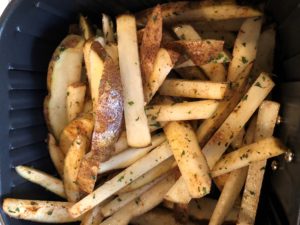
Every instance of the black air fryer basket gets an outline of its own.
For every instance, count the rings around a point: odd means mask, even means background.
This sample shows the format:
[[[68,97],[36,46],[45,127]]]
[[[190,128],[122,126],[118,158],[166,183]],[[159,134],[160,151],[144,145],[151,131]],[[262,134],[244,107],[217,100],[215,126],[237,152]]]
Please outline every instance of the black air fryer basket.
[[[45,140],[47,131],[43,115],[43,100],[46,94],[46,78],[48,63],[55,48],[67,33],[69,24],[77,21],[79,11],[88,16],[96,22],[100,23],[100,13],[104,12],[113,16],[128,11],[135,12],[165,1],[147,0],[12,0],[0,20],[0,101],[1,105],[0,114],[0,203],[6,197],[52,200],[61,200],[42,188],[25,181],[17,175],[14,168],[18,165],[29,165],[47,172],[56,174],[49,157]],[[281,114],[283,118],[283,123],[277,127],[276,136],[280,137],[288,147],[295,152],[295,157],[292,163],[287,163],[279,157],[279,169],[274,172],[268,169],[265,178],[256,223],[260,225],[300,225],[300,161],[298,157],[300,145],[300,0],[269,0],[266,9],[267,17],[276,23],[277,35],[277,42],[275,56],[274,78],[277,84],[274,96],[281,104]],[[3,225],[24,225],[36,223],[8,218],[0,208]],[[259,1],[243,1],[242,4],[259,4]]]

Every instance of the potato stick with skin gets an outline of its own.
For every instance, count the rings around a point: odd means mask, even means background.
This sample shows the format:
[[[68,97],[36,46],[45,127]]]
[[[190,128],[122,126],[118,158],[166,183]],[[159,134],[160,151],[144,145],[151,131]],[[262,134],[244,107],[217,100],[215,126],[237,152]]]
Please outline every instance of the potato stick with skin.
[[[162,12],[163,22],[167,24],[174,24],[183,22],[201,21],[205,20],[206,21],[222,20],[231,19],[252,17],[261,15],[260,12],[249,7],[244,6],[240,6],[230,3],[225,4],[221,3],[217,4],[213,2],[195,2],[184,1],[180,2],[174,2],[162,4],[161,7]],[[152,9],[149,9],[142,11],[137,14],[137,25],[145,25],[149,14],[151,13]]]
[[[65,159],[64,170],[64,185],[65,191],[68,201],[73,202],[77,202],[80,198],[80,192],[79,187],[77,183],[77,176],[79,171],[80,165],[81,162],[87,149],[86,150],[86,145],[87,139],[83,136],[78,136],[74,141],[69,150],[67,154]]]
[[[169,147],[168,143],[165,142],[159,146],[142,158],[114,177],[81,200],[74,205],[69,209],[69,212],[72,217],[77,217],[81,215],[96,205],[101,203],[105,200],[147,172],[165,160],[172,156],[172,152]]]
[[[124,193],[132,191],[137,189],[147,184],[158,177],[166,173],[177,166],[175,159],[172,157],[164,161],[146,173],[128,185],[118,192],[119,193]]]
[[[180,204],[188,204],[191,200],[192,198],[188,190],[188,188],[185,181],[183,177],[181,176],[176,182],[170,189],[166,194],[164,197],[164,199],[169,201],[172,202]]]
[[[46,173],[26,166],[17,166],[16,168],[16,172],[22,177],[27,180],[43,187],[53,193],[63,198],[66,198],[63,183],[61,180]]]
[[[223,64],[217,63],[210,63],[208,64],[202,65],[201,68],[204,72],[205,74],[209,79],[210,80],[216,82],[222,82],[226,81],[226,77],[227,73],[226,69]]]
[[[98,205],[86,213],[83,217],[82,221],[81,221],[80,225],[98,225],[102,222],[104,218],[102,214],[101,213],[102,205]]]
[[[224,223],[225,218],[230,211],[234,205],[236,199],[240,193],[241,190],[245,182],[246,177],[248,168],[246,167],[234,171],[230,173],[228,180],[227,180],[219,198],[215,208],[209,222],[209,225],[220,225]]]
[[[258,205],[260,193],[266,165],[266,160],[263,160],[250,164],[247,177],[244,191],[242,200],[241,207],[238,218],[237,224],[254,224]],[[264,101],[260,107],[258,112],[256,129],[255,136],[255,141],[272,136],[278,115],[280,105],[278,103],[270,101]]]
[[[104,162],[99,164],[98,174],[104,173],[112,170],[125,168],[129,166],[144,156],[153,149],[160,145],[161,144],[165,141],[165,136],[161,133],[157,134],[152,137],[152,142],[150,146],[142,148],[131,148],[124,151],[112,157],[108,160]]]
[[[156,56],[153,67],[153,70],[148,78],[145,82],[144,89],[144,95],[146,99],[146,102],[150,102],[150,101],[164,81],[167,76],[172,69],[175,64],[175,63],[179,57],[179,54],[173,51],[164,49],[165,48],[160,48]]]
[[[102,215],[105,217],[106,217],[110,216],[116,212],[124,206],[133,200],[137,198],[159,182],[167,177],[167,174],[165,174],[158,178],[143,186],[142,187],[131,192],[120,194],[114,199],[105,205],[103,207],[101,211]]]
[[[140,68],[136,32],[136,24],[134,16],[130,15],[122,15],[117,18],[118,49],[119,55],[119,60],[122,84],[123,88],[124,102],[125,120],[127,135],[128,145],[134,147],[144,147],[150,144],[151,140],[150,131],[144,109],[144,99],[141,74]]]
[[[206,194],[210,192],[211,182],[208,166],[205,158],[202,154],[201,150],[198,144],[196,136],[192,128],[189,123],[185,122],[169,122],[164,128],[164,130],[166,137],[174,155],[175,160],[176,160],[180,171],[185,181],[190,194],[194,198],[199,198]]]
[[[55,139],[53,135],[49,133],[48,136],[48,148],[50,157],[60,177],[63,178],[64,162],[65,156],[59,147],[59,146],[56,145],[56,143]]]
[[[214,177],[218,176],[249,165],[254,162],[264,160],[273,157],[277,156],[286,152],[287,148],[277,139],[273,137],[271,137],[259,141],[241,148],[233,152],[224,155],[216,164],[213,168],[211,174]]]
[[[47,223],[63,223],[79,221],[81,219],[80,217],[76,218],[72,218],[69,214],[67,209],[73,205],[73,203],[65,202],[48,201],[32,200],[15,199],[11,198],[6,198],[3,202],[3,211],[8,215],[13,218],[27,220],[36,222]]]
[[[85,95],[86,91],[86,85],[82,83],[78,82],[80,83],[74,83],[67,87],[67,98],[66,103],[68,120],[69,122],[76,118],[83,110],[84,104]]]
[[[217,31],[235,32],[239,31],[239,30],[241,26],[245,20],[245,18],[238,18],[234,19],[228,19],[216,21],[202,21],[192,22],[191,24],[197,31],[201,30],[210,32]]]
[[[83,36],[85,40],[87,40],[91,39],[94,35],[94,33],[90,24],[87,18],[82,15],[80,15],[79,20],[79,24],[82,35]]]
[[[137,198],[126,205],[117,212],[100,224],[101,225],[116,225],[114,224],[123,225],[127,225],[132,218],[142,215],[156,206],[162,201],[165,194],[174,183],[176,178],[175,174],[171,173],[164,179],[155,185],[150,189]]]
[[[127,138],[126,131],[124,131],[120,134],[119,138],[114,145],[114,150],[113,154],[115,154],[115,155],[129,148],[127,141]]]
[[[191,66],[187,67],[183,67],[175,69],[175,70],[183,79],[194,80],[207,80],[206,76],[205,75],[200,69],[199,67],[195,66]]]
[[[47,124],[49,128],[57,140],[58,140],[64,127],[68,124],[68,121],[66,107],[67,87],[71,84],[80,81],[83,55],[82,51],[84,40],[82,37],[75,35],[68,35],[60,44],[56,49],[51,60],[49,64],[47,78],[47,83],[48,95],[45,99],[44,104],[44,112]]]
[[[240,72],[244,70],[249,63],[255,60],[257,49],[258,41],[262,24],[262,18],[261,17],[257,18],[250,18],[245,21],[242,25],[239,32],[234,45],[233,54],[233,58],[229,65],[228,71],[228,75],[227,80],[230,81],[235,81]]]
[[[188,102],[178,103],[169,105],[157,105],[151,106],[146,109],[148,116],[150,115],[154,116],[156,121],[175,121],[186,120],[205,119],[209,118],[215,111],[218,106],[218,101],[214,100],[202,100],[200,101]]]
[[[115,41],[114,38],[113,23],[111,19],[108,15],[104,14],[102,14],[102,27],[104,35],[105,41],[107,43],[113,42]]]
[[[250,71],[252,67],[251,63],[239,76],[238,81],[231,83],[229,83],[229,87],[226,92],[224,100],[220,101],[219,105],[212,117],[202,122],[197,131],[197,136],[201,147],[203,147],[208,141],[215,132],[221,125],[229,115],[234,109],[248,89],[249,83],[248,79]]]
[[[104,46],[106,53],[107,51],[107,53],[112,59],[115,64],[118,65],[119,61],[118,53],[118,49],[117,44],[113,43],[108,43]]]
[[[270,92],[274,86],[274,82],[270,79],[268,75],[263,72],[257,79],[239,103],[217,131],[203,148],[203,152],[205,155],[209,166],[211,169],[220,158],[232,141],[262,102],[267,96]]]
[[[221,83],[206,81],[196,81],[177,79],[167,79],[160,88],[159,92],[161,95],[165,95],[181,97],[197,98],[210,99],[223,99],[228,85],[225,83]]]

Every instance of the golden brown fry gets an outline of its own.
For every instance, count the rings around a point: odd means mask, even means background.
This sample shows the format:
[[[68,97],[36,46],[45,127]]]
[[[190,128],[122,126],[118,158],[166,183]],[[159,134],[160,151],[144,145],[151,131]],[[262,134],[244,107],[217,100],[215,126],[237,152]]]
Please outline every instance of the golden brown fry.
[[[66,103],[68,120],[69,122],[76,118],[83,110],[84,104],[85,95],[86,91],[86,85],[80,82],[69,85],[67,88],[67,98]]]

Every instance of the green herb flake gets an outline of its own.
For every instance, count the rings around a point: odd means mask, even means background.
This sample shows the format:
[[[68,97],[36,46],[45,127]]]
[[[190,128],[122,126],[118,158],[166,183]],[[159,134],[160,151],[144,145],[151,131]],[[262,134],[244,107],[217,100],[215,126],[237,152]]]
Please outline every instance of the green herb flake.
[[[134,120],[137,121],[139,120],[139,117],[138,117]]]
[[[191,114],[191,111],[188,111],[188,114]]]
[[[122,200],[119,196],[117,199],[118,202],[121,202]]]
[[[203,187],[202,190],[203,194],[206,195],[207,193],[206,187]]]
[[[244,56],[242,56],[241,60],[243,64],[249,63],[248,62],[248,61],[246,57]]]
[[[8,212],[12,213],[16,213],[16,212],[12,210],[9,208],[8,207]]]
[[[129,106],[130,104],[130,106],[134,104],[134,102],[133,101],[129,101],[128,104]]]
[[[246,96],[243,96],[242,101],[244,101],[248,99],[248,95],[244,95]]]
[[[124,178],[124,176],[121,176],[118,180],[118,182],[122,182],[122,181]]]
[[[95,192],[93,195],[93,199],[95,199],[96,195],[95,197]]]
[[[51,216],[53,214],[53,210],[51,210],[47,212],[47,215]]]
[[[60,46],[59,49],[60,52],[63,52],[66,48],[64,46]]]
[[[244,42],[241,44],[245,47],[246,47],[246,43]]]
[[[138,206],[141,201],[140,197],[139,197],[135,199],[135,202]]]
[[[185,155],[185,151],[184,149],[181,153],[181,157]]]
[[[15,210],[16,212],[20,212],[20,208],[19,210],[18,206]]]
[[[250,194],[254,196],[255,194],[255,192],[253,191],[249,191]]]
[[[256,86],[260,88],[263,88],[260,82],[256,82],[254,86]]]

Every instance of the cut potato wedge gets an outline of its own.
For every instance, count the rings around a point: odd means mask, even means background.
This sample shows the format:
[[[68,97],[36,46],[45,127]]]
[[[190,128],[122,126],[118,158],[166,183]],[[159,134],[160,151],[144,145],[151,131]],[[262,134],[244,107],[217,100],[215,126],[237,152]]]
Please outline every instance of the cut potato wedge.
[[[55,51],[53,55],[52,59],[49,64],[47,78],[48,96],[45,100],[44,106],[44,110],[46,121],[48,125],[49,129],[53,134],[57,140],[58,140],[63,129],[68,123],[67,114],[66,100],[67,94],[67,87],[72,84],[76,82],[80,81],[83,55],[82,51],[84,40],[80,36],[74,35],[68,35],[60,44]]]
[[[214,112],[218,106],[218,101],[214,100],[200,100],[202,101],[187,102],[170,104],[149,106],[146,110],[148,117],[150,116],[155,117],[156,122],[157,121],[174,121],[187,120],[206,119],[210,117]]]
[[[87,40],[91,39],[94,35],[94,33],[90,24],[88,20],[87,21],[87,17],[85,17],[82,15],[80,15],[79,20],[79,24],[82,35],[83,36],[85,40]]]
[[[72,218],[68,213],[67,209],[72,206],[73,203],[65,202],[48,201],[32,200],[15,199],[11,198],[6,198],[3,202],[3,209],[6,214],[13,218],[27,220],[36,222],[47,223],[63,223],[79,221],[82,218]]]
[[[218,176],[243,167],[247,166],[253,162],[267,159],[273,157],[277,156],[286,152],[287,148],[277,139],[273,137],[267,138],[247,146],[240,148],[240,149],[225,155],[217,162],[213,169],[211,173],[213,177]]]
[[[75,202],[79,200],[80,200],[80,190],[77,183],[77,177],[79,170],[81,161],[87,149],[86,148],[87,143],[86,145],[87,140],[86,137],[82,136],[78,136],[74,141],[69,149],[65,159],[64,170],[64,186],[66,195],[69,202]]]
[[[105,41],[106,43],[110,43],[115,41],[114,38],[114,34],[113,23],[111,19],[108,15],[104,14],[102,14],[102,27],[104,35]]]
[[[56,144],[56,143],[55,139],[53,135],[49,133],[48,136],[48,148],[50,157],[57,171],[61,178],[63,178],[64,162],[65,156],[61,149]]]
[[[230,81],[235,81],[237,77],[246,67],[249,63],[255,60],[257,49],[258,41],[262,24],[262,17],[256,18],[250,18],[245,21],[242,25],[239,32],[234,45],[233,54],[233,58],[229,65],[228,71],[228,75],[227,80]]]
[[[127,135],[128,145],[134,147],[144,147],[150,144],[151,140],[150,132],[144,108],[144,98],[139,60],[136,30],[136,24],[134,16],[130,15],[122,15],[117,18],[118,47],[120,68],[124,99],[124,106],[125,120]]]
[[[59,179],[41,171],[29,167],[23,166],[16,166],[16,171],[20,176],[29,181],[39,185],[45,188],[51,192],[63,198],[66,198],[63,185],[63,182]]]
[[[197,98],[210,99],[223,99],[227,88],[227,84],[225,83],[220,83],[205,81],[195,81],[176,79],[167,79],[169,80],[165,80],[163,84],[160,88],[159,92],[161,95],[165,95],[181,97]]]
[[[231,145],[231,146],[233,149],[237,149],[241,147],[242,147],[243,143],[243,141],[245,134],[245,130],[243,127],[241,130],[232,142]]]
[[[208,166],[206,160],[202,154],[201,150],[198,144],[196,136],[192,128],[189,123],[185,122],[170,122],[164,127],[164,131],[169,144],[172,150],[174,157],[177,162],[180,171],[189,191],[189,194],[194,198],[199,198],[209,193],[211,185],[211,179],[210,179]]]
[[[96,206],[98,204],[102,203],[106,199],[113,195],[127,185],[131,183],[138,178],[168,158],[172,157],[172,153],[168,144],[165,142],[159,146],[142,158],[114,177],[110,180],[99,187],[94,191],[78,202],[73,206],[69,208],[69,212],[72,217],[77,217]]]
[[[83,110],[84,104],[85,95],[86,91],[86,85],[82,83],[78,82],[80,83],[74,83],[67,87],[67,98],[66,102],[67,106],[67,112],[68,120],[69,122],[76,118]]]
[[[161,6],[163,22],[167,24],[183,23],[187,22],[198,21],[206,21],[221,20],[259,16],[262,14],[258,11],[246,6],[241,6],[230,3],[226,3],[222,2],[218,3],[207,1],[197,2],[193,2],[183,1],[181,2],[174,2],[162,4]],[[152,9],[147,9],[137,14],[137,22],[139,26],[145,25],[149,14],[151,13]]]

